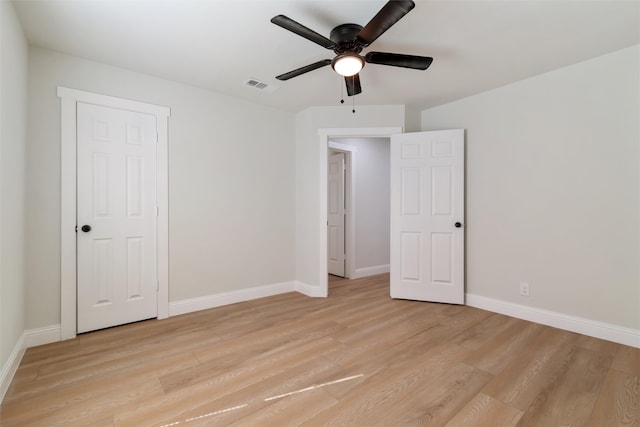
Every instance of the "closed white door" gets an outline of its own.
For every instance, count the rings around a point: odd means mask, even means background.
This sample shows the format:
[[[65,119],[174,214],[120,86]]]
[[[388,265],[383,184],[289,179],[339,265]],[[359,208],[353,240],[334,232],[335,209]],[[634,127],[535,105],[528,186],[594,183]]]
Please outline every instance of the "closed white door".
[[[464,130],[453,130],[402,134],[391,136],[391,240],[390,291],[393,298],[460,304],[464,304]]]
[[[77,103],[77,260],[77,329],[79,333],[151,318],[157,317],[157,245],[156,152],[157,137],[155,116],[107,107]]]
[[[328,272],[333,275],[345,277],[345,154],[338,152],[330,152],[328,160],[328,229],[327,233],[328,239]]]

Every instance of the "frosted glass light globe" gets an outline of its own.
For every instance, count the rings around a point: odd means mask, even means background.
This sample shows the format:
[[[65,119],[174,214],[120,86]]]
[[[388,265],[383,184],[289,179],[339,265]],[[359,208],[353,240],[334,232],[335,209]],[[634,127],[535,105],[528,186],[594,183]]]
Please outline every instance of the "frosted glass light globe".
[[[333,66],[334,70],[339,74],[346,77],[352,76],[358,73],[362,69],[364,65],[364,61],[358,56],[346,55],[338,58],[334,61]]]

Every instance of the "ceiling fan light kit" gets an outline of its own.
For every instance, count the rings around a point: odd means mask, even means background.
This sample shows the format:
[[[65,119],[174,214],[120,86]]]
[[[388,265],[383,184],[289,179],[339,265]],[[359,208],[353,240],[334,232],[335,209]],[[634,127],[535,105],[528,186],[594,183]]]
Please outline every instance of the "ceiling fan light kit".
[[[359,73],[364,66],[365,62],[363,58],[358,55],[350,54],[346,54],[344,55],[340,55],[335,57],[332,62],[332,68],[339,74],[346,77],[350,77],[355,75]]]
[[[327,49],[333,50],[336,55],[333,59],[325,59],[277,76],[276,79],[284,81],[330,64],[337,73],[344,77],[348,96],[353,96],[362,92],[359,73],[366,63],[400,67],[421,70],[425,70],[431,65],[433,58],[420,56],[380,52],[369,52],[363,57],[359,54],[362,50],[370,45],[387,30],[414,8],[416,4],[411,0],[389,0],[365,27],[350,23],[339,25],[332,30],[328,38],[283,15],[278,15],[271,19],[271,22]]]

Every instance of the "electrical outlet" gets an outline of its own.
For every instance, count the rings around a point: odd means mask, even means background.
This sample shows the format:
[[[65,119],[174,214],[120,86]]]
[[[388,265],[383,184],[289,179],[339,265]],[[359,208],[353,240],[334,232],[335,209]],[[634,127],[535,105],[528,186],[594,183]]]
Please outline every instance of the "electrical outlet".
[[[524,282],[521,282],[520,285],[520,295],[528,297],[529,295],[529,284]]]

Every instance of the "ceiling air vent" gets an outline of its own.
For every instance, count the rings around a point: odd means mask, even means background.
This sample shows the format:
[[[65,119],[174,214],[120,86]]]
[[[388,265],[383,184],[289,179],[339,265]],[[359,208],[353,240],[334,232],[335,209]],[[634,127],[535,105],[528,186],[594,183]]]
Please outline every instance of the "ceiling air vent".
[[[253,78],[249,78],[245,83],[245,85],[249,86],[268,93],[271,93],[278,89],[278,86],[266,83],[257,79]]]

